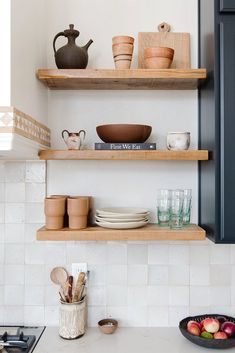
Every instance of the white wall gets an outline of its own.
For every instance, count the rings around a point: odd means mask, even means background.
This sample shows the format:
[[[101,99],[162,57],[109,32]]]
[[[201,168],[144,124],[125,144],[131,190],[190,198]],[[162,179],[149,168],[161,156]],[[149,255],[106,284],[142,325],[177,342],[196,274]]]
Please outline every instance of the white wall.
[[[1,50],[0,61],[0,106],[10,106],[11,78],[11,53],[10,44],[11,28],[10,24],[11,12],[11,2],[8,0],[0,0],[0,46]]]
[[[36,79],[36,70],[47,66],[46,51],[47,25],[47,15],[46,0],[20,0],[22,1],[12,0],[11,17],[11,104],[40,122],[47,124],[47,91],[43,85]]]

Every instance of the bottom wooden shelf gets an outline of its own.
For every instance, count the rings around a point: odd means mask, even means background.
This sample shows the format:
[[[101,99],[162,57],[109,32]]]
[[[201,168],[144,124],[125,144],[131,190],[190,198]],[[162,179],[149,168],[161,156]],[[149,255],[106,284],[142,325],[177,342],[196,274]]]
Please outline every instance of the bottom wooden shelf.
[[[124,230],[117,230],[104,228],[97,226],[89,227],[83,230],[72,230],[68,228],[65,228],[61,230],[48,230],[44,227],[43,227],[37,231],[37,240],[42,241],[110,241],[108,240],[117,241],[129,241],[133,240],[137,241],[144,240],[205,240],[206,234],[205,230],[198,226],[194,224],[192,224],[179,230],[174,230],[167,228],[162,228],[155,224],[149,224],[143,228]]]

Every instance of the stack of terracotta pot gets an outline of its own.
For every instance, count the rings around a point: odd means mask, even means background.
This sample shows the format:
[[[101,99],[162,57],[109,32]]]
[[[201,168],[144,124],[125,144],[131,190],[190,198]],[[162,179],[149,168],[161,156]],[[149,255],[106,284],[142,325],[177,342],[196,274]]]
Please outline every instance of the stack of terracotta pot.
[[[112,43],[113,43],[112,47],[114,60],[116,69],[130,69],[133,54],[134,44],[134,38],[129,36],[116,36],[112,38]]]
[[[172,63],[174,55],[174,49],[166,47],[146,47],[144,50],[144,64],[146,69],[169,69]]]
[[[46,219],[46,228],[52,230],[59,230],[65,227],[69,226],[70,229],[83,229],[87,227],[89,210],[90,212],[91,197],[87,196],[76,196],[58,195],[54,195],[49,197],[45,198],[44,207],[44,211]]]

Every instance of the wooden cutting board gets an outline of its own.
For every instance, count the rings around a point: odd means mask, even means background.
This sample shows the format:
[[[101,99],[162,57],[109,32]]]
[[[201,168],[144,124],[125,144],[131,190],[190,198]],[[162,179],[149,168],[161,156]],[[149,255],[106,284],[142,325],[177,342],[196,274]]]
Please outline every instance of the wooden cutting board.
[[[190,33],[178,33],[170,32],[170,26],[165,23],[158,25],[158,28],[162,31],[158,32],[139,32],[138,37],[138,68],[144,68],[144,48],[149,47],[156,47],[160,46],[173,48],[175,50],[174,57],[171,67],[173,69],[187,69],[191,68],[190,49]]]

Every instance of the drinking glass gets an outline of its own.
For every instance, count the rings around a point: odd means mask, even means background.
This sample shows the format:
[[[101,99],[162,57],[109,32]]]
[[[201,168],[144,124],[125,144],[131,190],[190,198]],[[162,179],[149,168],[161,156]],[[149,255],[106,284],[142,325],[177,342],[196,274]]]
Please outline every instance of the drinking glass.
[[[170,217],[171,197],[171,195],[172,191],[167,189],[162,189],[157,191],[157,217],[159,226],[164,227],[169,227]]]
[[[177,196],[179,197],[172,197],[171,204],[170,224],[170,227],[173,229],[179,229],[183,227],[183,197]]]
[[[184,194],[184,190],[180,189],[174,189],[176,190],[172,190],[172,196],[173,200],[175,198],[183,198]]]
[[[190,189],[186,189],[184,190],[183,203],[183,225],[187,225],[186,226],[190,224],[191,211],[192,195],[192,190]]]

